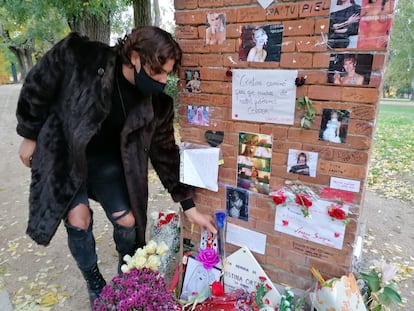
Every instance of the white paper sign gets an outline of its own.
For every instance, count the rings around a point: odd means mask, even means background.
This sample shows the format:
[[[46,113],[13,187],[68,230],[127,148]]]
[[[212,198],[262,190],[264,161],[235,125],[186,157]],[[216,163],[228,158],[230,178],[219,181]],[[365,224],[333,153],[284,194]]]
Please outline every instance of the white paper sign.
[[[357,194],[360,190],[360,181],[347,179],[339,178],[335,177],[331,177],[330,182],[330,187],[336,189],[343,190],[351,192],[356,192]]]
[[[204,188],[214,191],[218,191],[218,177],[219,155],[220,149],[215,147],[198,147],[195,145],[188,143],[182,143],[180,153],[180,182],[197,187]]]
[[[264,234],[247,229],[230,223],[228,223],[226,233],[226,242],[236,245],[241,247],[246,246],[251,250],[258,253],[263,254],[265,253],[266,239],[266,235]]]
[[[238,120],[282,124],[294,124],[294,118],[296,94],[296,89],[295,80],[298,74],[297,70],[264,70],[242,69],[233,70],[232,87],[232,119]]]
[[[342,220],[333,220],[328,214],[328,207],[336,203],[324,200],[314,200],[312,205],[310,208],[311,218],[305,218],[302,213],[300,206],[294,203],[289,203],[285,206],[281,205],[277,206],[275,220],[275,230],[284,233],[320,244],[338,249],[342,249],[346,226]],[[342,208],[347,214],[349,210],[349,205],[343,204]]]
[[[244,247],[227,257],[226,265],[224,271],[224,282],[225,292],[230,292],[239,289],[243,289],[248,292],[256,291],[256,286],[259,281],[259,277],[266,277],[266,284],[272,287],[265,297],[269,299],[271,306],[277,306],[280,301],[281,297],[274,285],[247,247]]]

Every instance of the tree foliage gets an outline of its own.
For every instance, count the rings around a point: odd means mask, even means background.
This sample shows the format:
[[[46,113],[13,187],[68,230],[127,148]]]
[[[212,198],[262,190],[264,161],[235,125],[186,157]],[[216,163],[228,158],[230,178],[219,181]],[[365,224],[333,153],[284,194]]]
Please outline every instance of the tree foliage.
[[[414,2],[411,0],[398,0],[390,39],[389,58],[386,70],[384,85],[386,88],[405,89],[411,91],[411,99],[414,95],[412,90],[414,87]]]

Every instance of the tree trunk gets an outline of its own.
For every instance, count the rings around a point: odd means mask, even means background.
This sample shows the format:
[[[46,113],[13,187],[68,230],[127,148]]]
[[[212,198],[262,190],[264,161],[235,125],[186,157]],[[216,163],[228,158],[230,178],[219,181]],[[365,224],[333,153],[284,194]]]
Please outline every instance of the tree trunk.
[[[70,19],[68,17],[68,21],[70,29],[88,37],[92,40],[99,41],[104,43],[109,44],[110,40],[110,17],[109,19],[110,12],[107,12],[105,18],[85,13],[81,16],[75,16]]]
[[[153,0],[153,5],[154,17],[154,21],[153,25],[159,27],[161,24],[161,19],[160,12],[159,1],[157,0]]]
[[[20,73],[21,73],[20,80],[24,80],[27,74],[27,68],[24,59],[24,54],[22,50],[18,48],[13,46],[9,46],[10,51],[14,54],[17,60]]]
[[[149,0],[134,0],[133,2],[134,16],[134,21],[135,27],[142,26],[146,26],[151,24],[151,1]]]
[[[24,56],[24,57],[28,72],[33,66],[33,62],[32,57],[33,53],[32,49],[26,48],[23,50]]]

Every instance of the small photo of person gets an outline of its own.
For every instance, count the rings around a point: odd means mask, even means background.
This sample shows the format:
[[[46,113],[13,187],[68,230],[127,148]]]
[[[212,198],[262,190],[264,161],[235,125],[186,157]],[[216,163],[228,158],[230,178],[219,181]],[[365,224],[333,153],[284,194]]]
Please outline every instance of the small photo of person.
[[[346,110],[327,109],[323,109],[321,125],[319,137],[320,140],[332,142],[337,143],[345,143],[347,134],[349,121],[350,117],[350,111]]]
[[[225,13],[209,12],[206,17],[206,45],[219,45],[223,44],[226,39],[226,17]]]
[[[372,71],[373,54],[331,54],[327,78],[328,83],[332,83],[342,85],[369,85],[370,80]]]
[[[342,48],[356,48],[358,39],[359,24],[361,16],[361,0],[331,0],[329,20],[328,45],[331,49]]]
[[[200,71],[198,70],[186,70],[185,72],[186,82],[185,91],[191,93],[199,93],[201,92],[200,85],[201,81],[200,80]]]
[[[288,173],[298,174],[312,177],[316,177],[316,169],[317,165],[318,153],[299,150],[293,149],[289,149],[288,157],[287,170]]]
[[[207,126],[209,125],[209,107],[207,106],[187,105],[187,118],[188,124],[198,125]]]
[[[283,25],[266,25],[262,26],[243,26],[241,35],[239,41],[239,60],[243,61],[258,62],[269,62],[273,61],[277,62],[280,61],[281,48],[283,33]]]
[[[233,218],[237,218],[248,222],[248,207],[249,195],[248,191],[240,188],[228,187],[226,189],[226,207],[227,215]]]

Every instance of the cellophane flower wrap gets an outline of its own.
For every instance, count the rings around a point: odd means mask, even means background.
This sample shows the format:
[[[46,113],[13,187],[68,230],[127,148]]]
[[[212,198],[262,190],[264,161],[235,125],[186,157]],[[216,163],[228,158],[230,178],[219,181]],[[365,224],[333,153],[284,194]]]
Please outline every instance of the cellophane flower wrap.
[[[294,203],[298,205],[301,209],[303,216],[307,218],[311,218],[311,208],[314,201],[318,200],[318,196],[310,187],[300,184],[292,183],[288,183],[287,185],[280,188],[269,193],[269,195],[272,199],[271,204],[278,206],[278,205],[285,206],[289,203]]]
[[[158,243],[164,242],[168,248],[167,253],[161,259],[159,271],[168,281],[172,276],[180,258],[180,216],[178,212],[168,210],[166,211],[161,211],[153,212],[150,214],[148,226],[148,235],[147,239],[152,240]]]

